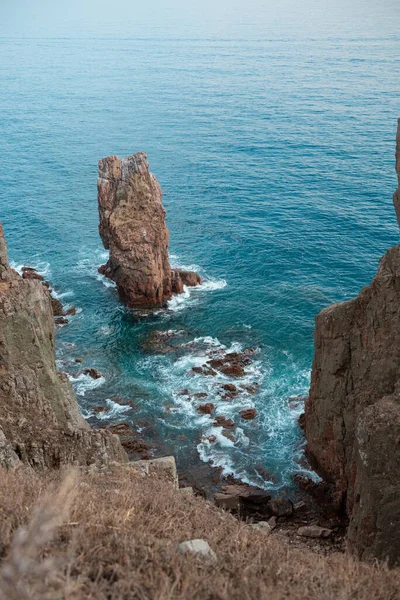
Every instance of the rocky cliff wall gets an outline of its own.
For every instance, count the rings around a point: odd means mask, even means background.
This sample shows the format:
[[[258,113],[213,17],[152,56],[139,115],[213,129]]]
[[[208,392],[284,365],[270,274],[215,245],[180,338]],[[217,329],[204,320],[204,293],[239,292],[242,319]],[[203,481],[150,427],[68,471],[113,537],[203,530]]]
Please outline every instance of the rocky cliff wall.
[[[17,466],[22,462],[37,467],[56,467],[68,463],[88,465],[106,463],[112,460],[127,461],[126,455],[117,437],[105,431],[99,432],[92,431],[81,415],[72,387],[66,375],[58,372],[56,367],[54,341],[55,333],[50,294],[40,281],[24,279],[9,267],[3,231],[0,224],[0,466],[9,468]]]
[[[194,273],[171,270],[168,255],[169,234],[165,220],[166,213],[162,203],[162,194],[160,186],[155,176],[150,172],[145,153],[138,153],[122,160],[115,156],[110,156],[99,161],[98,202],[100,220],[99,231],[104,247],[110,251],[109,262],[101,268],[100,272],[115,281],[121,301],[129,307],[138,307],[149,308],[163,306],[171,297],[173,293],[182,293],[184,285],[196,285],[201,283],[200,277]]]
[[[362,558],[388,558],[391,564],[400,563],[400,245],[390,249],[380,261],[378,272],[370,285],[364,288],[356,299],[329,307],[316,317],[315,350],[309,399],[306,404],[305,423],[308,455],[313,466],[324,479],[335,484],[337,507],[345,511],[349,518],[348,540],[350,548]],[[400,120],[397,141],[397,171],[399,178],[399,188],[393,197],[399,219],[400,217]]]

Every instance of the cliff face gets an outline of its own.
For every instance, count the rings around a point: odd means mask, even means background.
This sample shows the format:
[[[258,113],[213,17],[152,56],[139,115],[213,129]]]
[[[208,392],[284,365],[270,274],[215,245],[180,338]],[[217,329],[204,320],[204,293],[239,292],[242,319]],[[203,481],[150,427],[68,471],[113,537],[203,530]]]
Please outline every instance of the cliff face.
[[[66,375],[58,372],[55,363],[54,338],[55,333],[50,294],[40,281],[24,279],[9,267],[3,230],[0,225],[0,465],[11,469],[22,462],[37,467],[57,467],[65,463],[88,464],[102,464],[114,460],[126,461],[126,455],[117,437],[107,432],[93,432],[81,415],[72,387]]]
[[[377,274],[370,285],[364,288],[356,299],[329,307],[316,317],[315,351],[309,400],[306,404],[305,427],[310,461],[322,477],[336,485],[338,505],[345,509],[349,518],[348,540],[350,548],[362,558],[389,558],[392,565],[400,562],[400,245],[390,249],[381,260]],[[399,126],[397,152],[397,172],[400,180],[400,123]],[[394,197],[395,207],[399,210],[400,186]]]
[[[101,272],[116,282],[120,300],[129,307],[155,307],[164,305],[171,297],[173,293],[181,293],[184,285],[196,285],[202,282],[197,274],[171,270],[168,255],[169,234],[165,220],[165,210],[162,204],[162,191],[153,173],[150,173],[145,153],[139,153],[123,159],[112,155],[99,161],[98,200],[100,222],[99,231],[105,248],[110,250],[110,257],[107,265],[101,267]]]

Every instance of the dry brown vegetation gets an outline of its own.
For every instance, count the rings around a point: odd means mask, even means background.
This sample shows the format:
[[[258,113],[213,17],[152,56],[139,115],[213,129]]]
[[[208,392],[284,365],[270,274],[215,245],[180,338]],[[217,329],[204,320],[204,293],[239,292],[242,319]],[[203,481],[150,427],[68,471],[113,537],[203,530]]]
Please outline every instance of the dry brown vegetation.
[[[29,598],[58,600],[65,599],[122,599],[157,600],[180,599],[213,600],[257,599],[392,600],[399,598],[400,571],[378,566],[361,564],[344,555],[332,555],[328,558],[309,552],[290,548],[280,539],[255,530],[200,498],[185,496],[165,481],[136,475],[127,467],[115,467],[108,472],[72,476],[58,473],[39,474],[22,470],[13,473],[1,471],[0,502],[0,548],[1,560],[0,597],[12,600]],[[177,553],[178,542],[195,538],[206,539],[219,557],[216,565],[208,564],[190,556],[182,556]]]

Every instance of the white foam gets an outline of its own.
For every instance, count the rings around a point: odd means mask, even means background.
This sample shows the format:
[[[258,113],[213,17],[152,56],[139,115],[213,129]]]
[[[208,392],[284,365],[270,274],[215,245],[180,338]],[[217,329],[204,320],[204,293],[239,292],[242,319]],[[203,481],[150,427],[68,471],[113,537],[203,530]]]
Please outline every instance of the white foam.
[[[77,394],[84,397],[87,391],[95,389],[99,387],[105,383],[105,379],[103,376],[97,379],[94,379],[86,374],[82,373],[75,377],[69,374],[68,376]]]
[[[108,420],[116,417],[121,414],[125,413],[132,409],[132,407],[128,405],[122,405],[113,401],[110,399],[106,399],[106,403],[107,409],[102,412],[96,413],[97,418],[101,420]]]
[[[30,263],[17,264],[15,261],[10,261],[10,267],[15,270],[22,276],[22,271],[23,267],[30,267],[34,269],[37,273],[47,279],[50,276],[51,272],[50,268],[50,264],[46,262]]]

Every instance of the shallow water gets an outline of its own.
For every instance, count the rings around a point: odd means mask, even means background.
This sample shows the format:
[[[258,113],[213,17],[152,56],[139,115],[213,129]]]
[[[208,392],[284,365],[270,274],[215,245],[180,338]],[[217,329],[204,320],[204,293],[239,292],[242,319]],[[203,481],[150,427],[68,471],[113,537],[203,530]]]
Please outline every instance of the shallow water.
[[[94,423],[127,421],[159,446],[159,452],[172,451],[185,468],[197,456],[245,479],[277,489],[290,484],[303,443],[296,419],[303,407],[289,399],[307,393],[312,360],[314,315],[326,305],[352,297],[373,277],[380,256],[399,239],[390,197],[395,187],[394,143],[399,104],[399,44],[394,25],[399,22],[397,3],[388,2],[377,17],[363,13],[355,28],[339,16],[334,28],[309,22],[306,29],[279,19],[274,26],[265,18],[223,28],[195,26],[90,28],[24,37],[0,28],[0,129],[2,133],[1,215],[14,265],[34,264],[51,280],[63,301],[80,309],[57,334],[58,362],[70,374],[84,414]],[[147,316],[124,309],[118,302],[115,287],[96,272],[106,258],[97,231],[96,183],[98,158],[111,154],[125,155],[146,150],[151,167],[162,185],[171,239],[171,262],[176,266],[190,266],[205,276],[205,285],[174,298],[166,309]],[[221,400],[216,391],[228,378],[193,375],[190,367],[203,364],[210,350],[256,348],[257,352],[243,384],[260,383],[255,396],[244,392],[232,403]],[[192,393],[206,392],[217,412],[236,420],[235,443],[224,437],[179,391],[186,388]],[[188,346],[166,354],[149,350],[147,341],[154,330],[180,332],[173,343]],[[77,356],[101,371],[105,377],[95,381],[81,374],[82,366],[73,362]],[[238,410],[255,406],[258,413],[255,421],[241,421]],[[256,471],[258,465],[273,474],[266,484]],[[107,412],[96,414],[93,407],[106,403]],[[133,401],[135,407],[119,405],[120,398]],[[212,444],[205,438],[212,433],[218,437]]]

